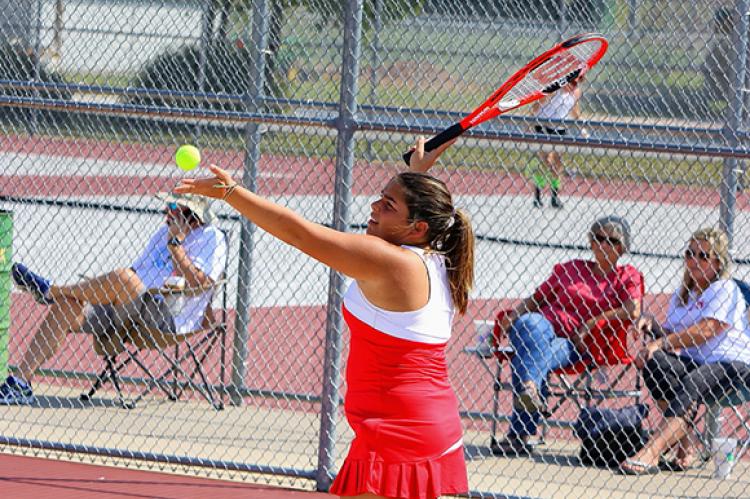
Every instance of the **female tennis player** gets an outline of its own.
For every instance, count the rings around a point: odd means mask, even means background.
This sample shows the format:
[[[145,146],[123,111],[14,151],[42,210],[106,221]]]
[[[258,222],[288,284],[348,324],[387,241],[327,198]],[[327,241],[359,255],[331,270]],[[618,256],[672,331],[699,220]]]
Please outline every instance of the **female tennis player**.
[[[445,353],[455,312],[464,313],[473,281],[474,239],[468,215],[456,209],[445,183],[425,173],[452,141],[426,154],[423,139],[418,140],[410,162],[410,171],[393,176],[372,206],[365,234],[344,233],[307,220],[294,212],[261,197],[238,185],[225,170],[211,165],[212,178],[184,179],[174,191],[223,199],[244,216],[274,236],[354,280],[344,296],[343,313],[352,335],[346,374],[348,388],[345,401],[345,412],[355,435],[347,457],[329,492],[337,495],[400,498],[430,498],[469,491],[457,399],[448,380]]]

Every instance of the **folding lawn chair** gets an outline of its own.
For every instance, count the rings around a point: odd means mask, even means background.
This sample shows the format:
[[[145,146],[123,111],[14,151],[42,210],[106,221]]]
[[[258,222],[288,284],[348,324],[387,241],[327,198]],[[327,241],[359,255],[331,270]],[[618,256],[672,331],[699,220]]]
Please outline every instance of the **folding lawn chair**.
[[[548,399],[556,399],[555,403],[545,411],[542,435],[543,441],[550,423],[563,427],[572,428],[575,421],[552,421],[551,416],[562,408],[566,402],[570,401],[580,409],[598,404],[607,399],[632,398],[634,403],[639,403],[641,398],[641,380],[640,373],[634,369],[634,359],[629,352],[629,338],[634,330],[630,323],[620,322],[613,324],[602,321],[593,328],[591,337],[588,341],[590,360],[582,361],[570,366],[553,371],[548,382]],[[497,427],[499,421],[509,418],[499,413],[501,392],[512,392],[512,385],[509,379],[503,379],[503,367],[516,355],[510,345],[501,345],[497,338],[500,320],[511,310],[501,310],[492,323],[494,342],[491,352],[475,347],[465,348],[465,352],[472,354],[479,358],[483,366],[493,377],[493,393],[490,446],[493,450],[498,448]],[[617,375],[607,382],[607,387],[596,387],[596,370],[614,367],[623,367]],[[633,388],[619,388],[632,371],[635,379]],[[486,328],[488,324],[484,321],[477,321],[477,327]]]
[[[208,287],[190,287],[182,289],[166,288],[149,289],[147,293],[167,299],[195,296],[207,292],[211,295],[200,326],[197,330],[182,334],[159,331],[144,331],[131,322],[115,337],[103,342],[94,339],[95,350],[104,360],[105,365],[90,390],[79,397],[83,401],[89,401],[105,382],[111,381],[117,393],[119,404],[125,408],[134,408],[139,401],[156,387],[160,388],[170,400],[178,400],[187,386],[200,393],[216,410],[223,410],[224,384],[226,369],[227,308],[226,270],[218,280]],[[147,387],[136,398],[126,399],[122,392],[122,370],[132,362],[147,376]],[[209,382],[203,365],[218,343],[219,350],[219,364],[220,394]],[[168,367],[156,376],[138,354],[149,350],[156,351]],[[217,293],[221,296],[221,307],[218,313],[212,308],[213,300]],[[189,358],[192,362],[192,369],[189,374],[183,366]],[[228,248],[230,235],[222,229]]]
[[[89,401],[105,382],[111,381],[117,392],[118,402],[123,408],[133,409],[139,401],[156,387],[160,388],[170,400],[178,400],[187,386],[192,388],[202,395],[217,411],[224,408],[222,393],[217,394],[208,380],[203,364],[218,343],[220,349],[219,358],[219,379],[223,382],[225,375],[227,306],[226,299],[226,281],[223,277],[209,288],[161,289],[150,289],[148,293],[165,297],[193,296],[208,291],[215,293],[218,289],[221,294],[222,305],[218,317],[210,303],[206,308],[200,328],[185,334],[176,334],[159,331],[144,331],[131,322],[116,338],[112,338],[104,344],[97,340],[93,341],[96,352],[103,357],[105,365],[90,390],[80,396],[81,401]],[[135,398],[129,399],[123,397],[121,371],[132,362],[147,376],[147,388]],[[168,367],[156,376],[138,354],[147,350],[156,350]],[[187,359],[191,359],[193,366],[192,371],[188,374],[183,365]],[[200,378],[200,384],[195,381],[196,377]],[[184,347],[185,351],[180,352],[180,347]]]
[[[739,449],[735,455],[735,460],[739,460],[746,451],[750,445],[750,409],[743,414],[742,410],[750,401],[750,380],[745,380],[743,385],[717,399],[710,399],[703,402],[706,408],[705,416],[705,429],[703,433],[697,431],[697,425],[693,424],[693,428],[696,432],[703,447],[703,460],[704,464],[710,459],[711,445],[714,439],[720,436],[721,430],[722,412],[729,408],[736,418],[738,423],[729,435],[735,435],[740,428],[744,428],[747,435],[745,439],[739,439]],[[740,290],[750,311],[750,284],[739,279],[734,279]]]
[[[220,348],[219,361],[219,377],[222,384],[225,376],[227,306],[226,299],[226,279],[223,277],[209,288],[161,289],[152,289],[147,292],[164,297],[194,296],[209,291],[214,292],[219,289],[222,297],[222,306],[218,318],[209,302],[199,329],[185,334],[176,334],[159,331],[144,331],[131,323],[124,328],[117,337],[108,339],[103,342],[95,339],[95,351],[104,358],[105,365],[90,390],[79,397],[83,401],[89,401],[105,382],[112,381],[118,396],[118,403],[125,408],[134,408],[139,401],[156,387],[160,388],[170,400],[178,400],[186,387],[191,387],[203,396],[217,410],[223,410],[223,393],[216,394],[205,373],[204,362],[218,343]],[[147,376],[147,388],[134,399],[126,399],[122,392],[121,371],[132,362]],[[156,376],[144,362],[139,353],[148,350],[155,350],[168,366],[164,371]],[[188,374],[183,365],[189,357],[193,365],[192,371]],[[180,346],[185,348],[185,352],[180,352]],[[195,381],[196,377],[200,378],[200,384]],[[174,347],[173,352],[169,352],[170,347]]]

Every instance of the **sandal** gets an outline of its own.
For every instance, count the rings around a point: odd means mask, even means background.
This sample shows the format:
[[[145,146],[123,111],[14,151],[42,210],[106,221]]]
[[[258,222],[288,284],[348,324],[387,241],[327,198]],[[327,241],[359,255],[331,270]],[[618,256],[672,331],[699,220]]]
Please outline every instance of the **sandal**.
[[[693,459],[690,464],[686,465],[680,464],[677,459],[666,459],[662,457],[659,462],[658,466],[661,471],[670,472],[683,472],[700,467],[696,460],[697,459]]]
[[[619,469],[621,474],[633,476],[652,475],[657,474],[661,471],[659,465],[650,465],[640,461],[630,459],[626,459]]]

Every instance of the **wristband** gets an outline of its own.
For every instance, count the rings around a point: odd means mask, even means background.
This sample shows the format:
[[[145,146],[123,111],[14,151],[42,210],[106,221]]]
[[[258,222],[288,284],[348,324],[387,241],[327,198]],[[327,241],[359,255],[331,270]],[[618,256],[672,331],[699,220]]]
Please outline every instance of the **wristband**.
[[[181,246],[183,242],[180,238],[175,236],[168,239],[167,244],[167,246],[178,247],[176,246]]]
[[[238,183],[233,183],[233,184],[227,187],[224,195],[221,200],[226,200],[234,191],[238,186]]]

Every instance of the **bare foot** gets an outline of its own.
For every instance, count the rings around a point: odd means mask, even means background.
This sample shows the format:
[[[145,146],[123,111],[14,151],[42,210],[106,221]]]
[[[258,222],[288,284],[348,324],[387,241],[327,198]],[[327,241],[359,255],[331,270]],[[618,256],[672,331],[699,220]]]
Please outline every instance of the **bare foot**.
[[[679,443],[676,450],[674,463],[675,463],[679,469],[685,470],[695,463],[697,454],[690,438],[685,436]]]

